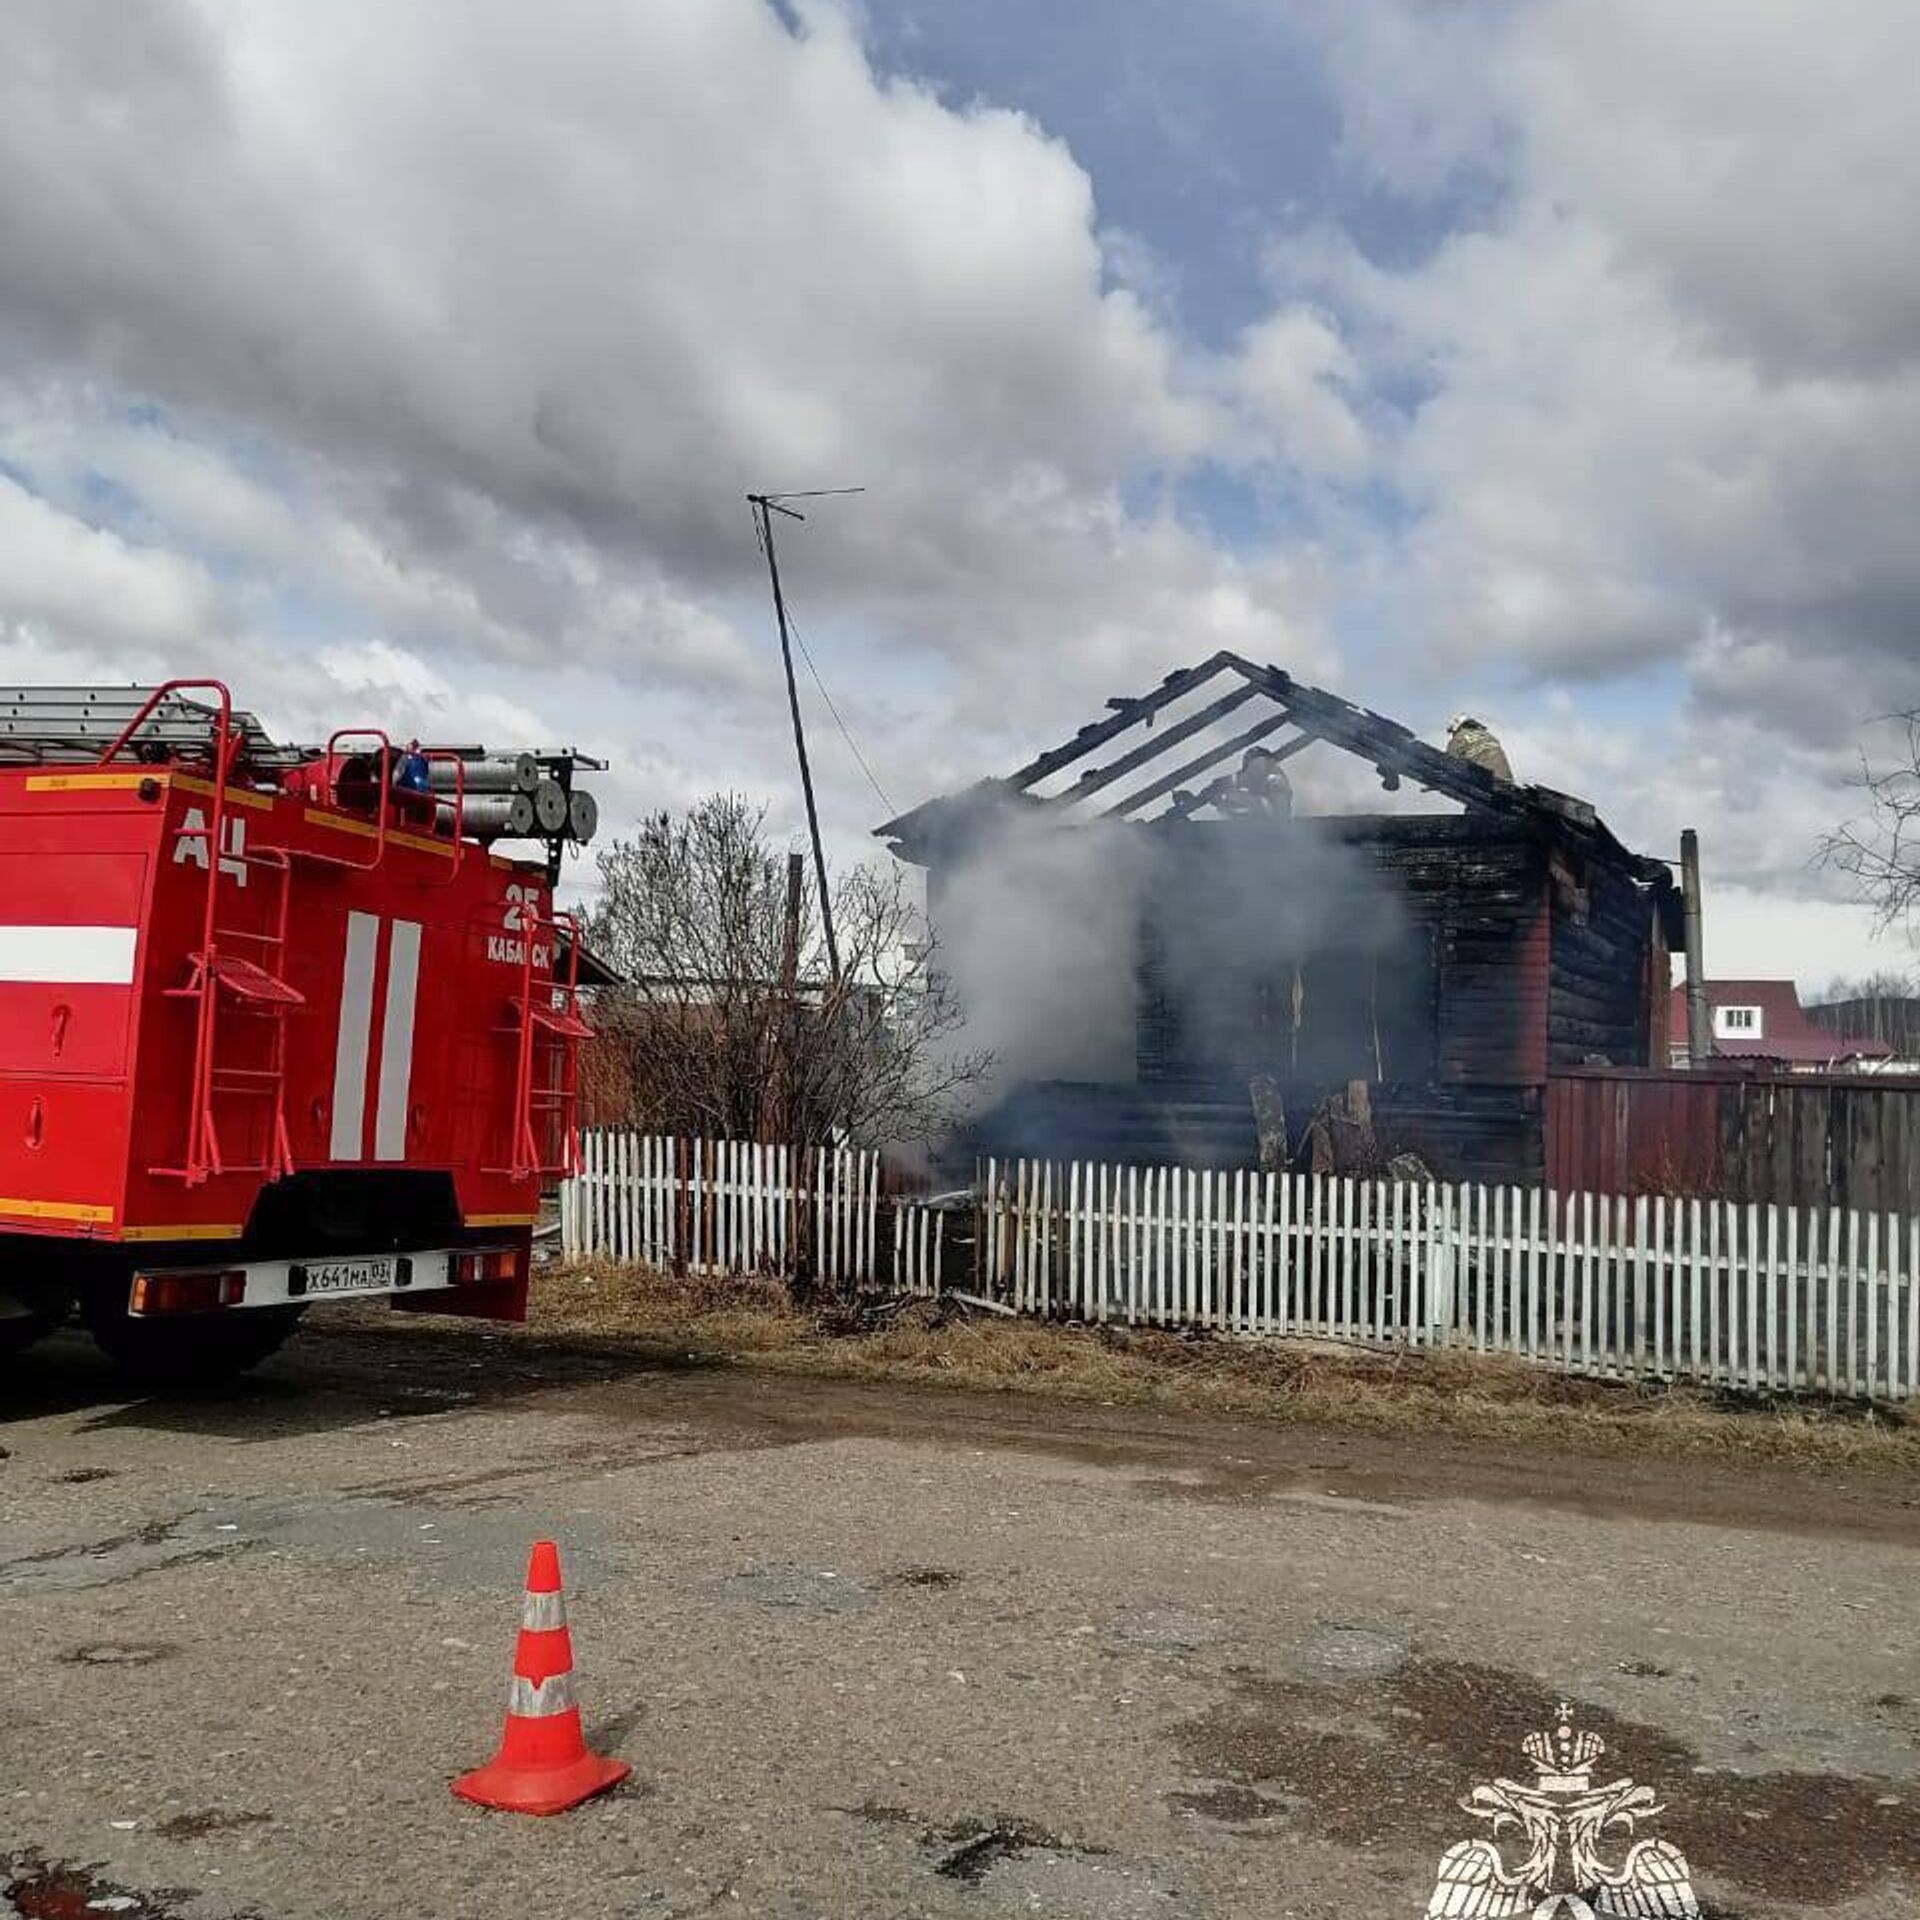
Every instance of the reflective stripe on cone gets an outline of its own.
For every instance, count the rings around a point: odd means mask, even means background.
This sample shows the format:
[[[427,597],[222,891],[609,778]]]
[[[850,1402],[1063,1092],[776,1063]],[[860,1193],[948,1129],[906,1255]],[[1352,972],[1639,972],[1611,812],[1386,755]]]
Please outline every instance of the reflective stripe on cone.
[[[531,1718],[542,1718],[577,1709],[571,1672],[560,1672],[536,1683],[518,1674],[514,1675],[510,1685],[509,1713]]]
[[[564,1596],[560,1591],[540,1592],[529,1590],[524,1596],[522,1625],[525,1630],[541,1632],[563,1629],[566,1625]]]
[[[618,1783],[631,1772],[627,1763],[594,1754],[585,1745],[573,1683],[571,1639],[566,1623],[556,1547],[545,1541],[536,1544],[531,1555],[501,1747],[492,1762],[453,1781],[454,1794],[481,1806],[538,1814],[557,1814]]]

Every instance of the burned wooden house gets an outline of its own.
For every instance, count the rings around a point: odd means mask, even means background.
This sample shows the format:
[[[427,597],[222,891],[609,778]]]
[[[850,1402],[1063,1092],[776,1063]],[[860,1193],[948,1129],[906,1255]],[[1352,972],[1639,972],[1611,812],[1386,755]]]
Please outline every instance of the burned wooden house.
[[[1254,1111],[1284,1109],[1291,1153],[1328,1098],[1364,1080],[1379,1151],[1413,1151],[1444,1177],[1531,1181],[1542,1177],[1544,1084],[1557,1069],[1601,1062],[1636,1068],[1665,1060],[1670,953],[1679,940],[1678,898],[1665,864],[1626,850],[1586,802],[1510,779],[1498,751],[1441,751],[1390,720],[1225,651],[1168,678],[1009,775],[921,805],[878,830],[901,858],[925,868],[935,939],[948,946],[977,902],[982,865],[1017,875],[993,895],[999,915],[1059,911],[1045,863],[1033,866],[1021,896],[1019,847],[1072,833],[1127,840],[1126,996],[1109,1010],[1104,1067],[1005,1085],[968,1146],[976,1151],[1220,1165],[1255,1164],[1261,1140]],[[1350,756],[1345,786],[1386,792],[1381,811],[1296,815],[1287,763],[1314,748]]]

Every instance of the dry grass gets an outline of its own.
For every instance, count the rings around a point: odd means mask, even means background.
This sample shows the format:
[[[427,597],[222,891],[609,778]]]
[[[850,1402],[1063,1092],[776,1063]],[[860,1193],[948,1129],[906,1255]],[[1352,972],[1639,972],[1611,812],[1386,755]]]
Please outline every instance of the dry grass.
[[[1260,1419],[1391,1433],[1427,1431],[1533,1447],[1759,1459],[1911,1472],[1920,1467],[1920,1434],[1887,1411],[1818,1403],[1738,1404],[1695,1390],[1640,1388],[1577,1378],[1495,1357],[1423,1353],[1379,1353],[1309,1342],[1261,1342],[1185,1337],[1155,1331],[1066,1327],[991,1316],[949,1320],[931,1303],[914,1302],[877,1331],[843,1330],[852,1316],[797,1309],[776,1282],[677,1278],[638,1268],[595,1264],[548,1270],[535,1278],[530,1324],[536,1331],[625,1344],[665,1345],[744,1366],[799,1374],[1032,1394],[1111,1404],[1156,1405]]]

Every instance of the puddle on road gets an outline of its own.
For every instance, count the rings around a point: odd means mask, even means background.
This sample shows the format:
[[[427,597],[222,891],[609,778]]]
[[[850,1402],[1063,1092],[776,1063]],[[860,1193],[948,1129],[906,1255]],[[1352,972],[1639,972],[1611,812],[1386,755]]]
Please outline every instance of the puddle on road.
[[[0,1563],[0,1584],[17,1589],[82,1590],[119,1584],[160,1569],[221,1557],[240,1544],[233,1529],[216,1525],[209,1514],[182,1514],[169,1519],[155,1519],[135,1529],[91,1541],[38,1551]]]
[[[1525,1675],[1466,1662],[1408,1662],[1362,1689],[1356,1682],[1320,1684],[1242,1675],[1230,1699],[1178,1727],[1175,1735],[1192,1771],[1213,1782],[1298,1796],[1301,1822],[1340,1845],[1374,1847],[1385,1836],[1431,1858],[1475,1829],[1457,1803],[1474,1785],[1502,1774],[1526,1776],[1520,1745],[1526,1734],[1554,1724],[1557,1695]],[[1698,1873],[1760,1897],[1834,1905],[1899,1875],[1920,1882],[1920,1836],[1906,1784],[1822,1774],[1697,1772],[1699,1754],[1666,1732],[1575,1701],[1577,1723],[1605,1738],[1607,1777],[1629,1775],[1659,1792],[1667,1807],[1654,1830],[1678,1844]]]
[[[162,1838],[178,1842],[194,1840],[217,1834],[269,1823],[274,1816],[263,1810],[246,1810],[232,1811],[216,1808],[209,1808],[174,1816],[158,1824],[153,1831]]]
[[[1250,1825],[1291,1814],[1304,1804],[1295,1797],[1266,1795],[1244,1786],[1220,1784],[1202,1792],[1173,1793],[1167,1796],[1168,1803],[1178,1811],[1199,1816],[1226,1825]]]
[[[1081,1847],[1020,1820],[998,1819],[990,1822],[964,1821],[947,1828],[942,1836],[952,1847],[935,1865],[937,1875],[971,1885],[979,1885],[997,1863],[1035,1852],[1081,1855],[1105,1850]]]
[[[871,1802],[839,1811],[876,1826],[911,1831],[927,1872],[979,1893],[983,1911],[1044,1913],[1056,1920],[1159,1920],[1188,1911],[1174,1888],[1163,1883],[1153,1865],[1104,1846],[1054,1833],[1018,1815],[1000,1813],[936,1822],[902,1807]]]
[[[959,1585],[966,1576],[957,1570],[932,1566],[908,1566],[885,1574],[878,1583],[883,1587],[900,1589],[947,1590]]]
[[[327,1493],[308,1496],[277,1494],[237,1495],[127,1531],[0,1560],[0,1591],[43,1590],[76,1591],[120,1585],[157,1572],[251,1551],[308,1556],[344,1567],[370,1560],[422,1569],[441,1589],[451,1584],[516,1596],[529,1532],[520,1511],[430,1510],[374,1495]],[[620,1557],[607,1549],[601,1528],[581,1523],[569,1538],[569,1590],[576,1594],[592,1586]]]
[[[1037,1852],[1080,1859],[1105,1857],[1108,1849],[1062,1838],[1015,1816],[964,1817],[943,1825],[931,1823],[901,1807],[868,1802],[847,1811],[873,1825],[917,1828],[920,1846],[939,1855],[932,1870],[941,1877],[977,1887],[999,1863]]]
[[[22,1920],[99,1920],[102,1915],[120,1916],[120,1920],[182,1920],[178,1905],[195,1897],[197,1888],[172,1888],[141,1895],[98,1877],[91,1867],[48,1862],[32,1851],[0,1857],[0,1891]],[[236,1915],[234,1920],[258,1920],[258,1915]]]

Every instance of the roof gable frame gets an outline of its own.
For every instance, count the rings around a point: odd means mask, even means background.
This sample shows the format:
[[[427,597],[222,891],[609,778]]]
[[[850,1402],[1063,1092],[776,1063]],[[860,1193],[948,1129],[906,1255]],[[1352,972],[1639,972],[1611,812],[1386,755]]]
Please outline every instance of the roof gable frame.
[[[945,817],[993,799],[1013,800],[1041,812],[1061,811],[1146,768],[1176,746],[1258,699],[1266,703],[1260,719],[1103,809],[1103,818],[1128,820],[1169,793],[1177,795],[1171,812],[1192,813],[1216,796],[1221,781],[1197,794],[1180,794],[1182,785],[1287,726],[1295,733],[1276,750],[1283,759],[1321,741],[1370,763],[1391,791],[1408,779],[1426,791],[1471,809],[1550,825],[1564,838],[1591,840],[1631,861],[1587,802],[1543,787],[1510,785],[1483,768],[1430,745],[1399,723],[1291,676],[1223,649],[1198,664],[1172,672],[1149,694],[1109,700],[1110,713],[1007,775],[914,808],[876,830],[906,857],[939,833]],[[1204,707],[1134,745],[1109,764],[1084,764],[1071,784],[1050,796],[1032,790],[1140,724],[1151,727],[1157,714],[1221,678],[1234,683]],[[1644,866],[1665,872],[1663,862],[1638,862]]]

